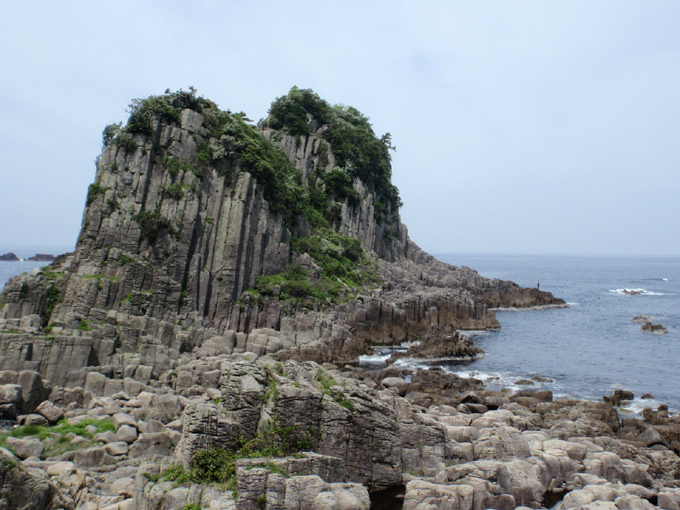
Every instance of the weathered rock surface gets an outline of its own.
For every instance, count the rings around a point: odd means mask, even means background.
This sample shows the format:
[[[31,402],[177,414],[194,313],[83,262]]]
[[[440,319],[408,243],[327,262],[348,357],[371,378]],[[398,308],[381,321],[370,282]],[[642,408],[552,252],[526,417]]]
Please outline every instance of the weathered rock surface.
[[[293,361],[279,362],[266,355],[254,361],[238,354],[196,359],[186,355],[177,372],[187,374],[185,385],[152,388],[133,397],[120,390],[106,397],[106,385],[95,386],[100,395],[89,391],[70,403],[66,418],[72,426],[85,420],[90,434],[99,429],[89,423],[110,423],[110,430],[91,439],[68,433],[74,451],[60,454],[53,449],[60,443],[58,435],[41,443],[36,436],[5,439],[18,456],[6,452],[5,466],[13,468],[36,500],[36,508],[131,508],[178,510],[195,503],[201,508],[369,508],[371,504],[393,504],[403,498],[404,508],[485,508],[550,507],[562,499],[564,508],[613,504],[618,508],[675,508],[680,494],[680,420],[663,409],[645,411],[643,420],[621,419],[610,402],[555,401],[542,390],[489,391],[478,381],[461,378],[434,368],[407,374],[393,366],[378,372]],[[263,442],[275,451],[292,453],[283,457],[245,458],[236,461],[234,491],[209,484],[177,484],[161,475],[174,463],[190,470],[195,454],[214,447],[238,453],[246,441]],[[615,404],[633,396],[620,390]],[[117,436],[125,431],[133,433],[125,442]],[[13,375],[0,372],[0,380],[12,380]],[[65,394],[56,386],[50,394],[57,396]],[[181,423],[174,419],[183,407]]]
[[[182,510],[186,507],[220,509],[363,509],[403,504],[405,508],[504,508],[545,506],[568,494],[570,505],[614,503],[622,508],[661,504],[678,507],[680,422],[662,411],[646,413],[644,421],[621,421],[611,403],[554,402],[551,391],[488,392],[480,381],[463,379],[436,368],[415,372],[390,368],[371,372],[355,367],[337,368],[376,347],[418,341],[407,355],[424,358],[476,356],[481,352],[457,330],[499,328],[492,308],[564,306],[564,302],[544,292],[482,277],[474,270],[442,263],[412,243],[394,202],[383,203],[374,186],[355,178],[351,183],[352,200],[337,202],[331,230],[357,240],[380,283],[353,288],[343,282],[343,300],[283,299],[279,288],[270,298],[249,291],[258,277],[281,273],[293,262],[319,279],[320,266],[307,254],[294,252],[293,241],[311,233],[311,220],[286,218],[267,190],[268,181],[246,170],[253,153],[238,145],[228,157],[212,159],[210,150],[226,147],[210,133],[218,113],[189,105],[171,115],[158,111],[143,120],[149,124],[105,144],[87,200],[76,252],[60,256],[49,267],[11,279],[2,293],[0,315],[0,416],[28,426],[2,438],[17,455],[0,449],[0,508],[26,508]],[[321,186],[338,159],[325,141],[328,128],[309,118],[309,134],[293,136],[282,130],[262,129],[262,135],[284,151],[308,192]],[[202,456],[213,449],[229,456],[227,485],[206,483],[192,474]]]
[[[152,120],[148,132],[126,137],[127,143],[109,142],[98,159],[95,180],[89,191],[80,237],[74,253],[59,257],[36,275],[15,277],[5,287],[0,315],[0,368],[6,370],[35,370],[55,385],[84,388],[89,372],[106,365],[109,378],[130,378],[144,384],[175,367],[182,353],[203,349],[198,355],[252,351],[259,355],[280,352],[282,358],[344,363],[369,350],[371,345],[386,345],[419,339],[435,326],[445,329],[479,329],[500,327],[490,307],[552,305],[564,303],[549,294],[482,277],[472,269],[445,264],[425,253],[411,241],[397,211],[388,204],[378,211],[376,191],[358,178],[351,184],[357,200],[342,202],[335,225],[338,233],[358,239],[363,249],[377,256],[376,271],[384,284],[341,307],[317,302],[288,302],[242,294],[261,276],[282,272],[292,259],[313,269],[313,260],[291,252],[292,234],[281,215],[265,197],[265,188],[233,158],[228,167],[199,160],[200,147],[217,144],[206,127],[212,120],[197,110],[183,109],[177,120],[168,122],[161,114]],[[326,128],[310,121],[310,134],[297,138],[281,130],[264,129],[263,136],[279,145],[300,173],[303,186],[308,188],[322,184],[324,174],[337,164],[332,148],[324,140]],[[297,234],[306,235],[304,221]]]

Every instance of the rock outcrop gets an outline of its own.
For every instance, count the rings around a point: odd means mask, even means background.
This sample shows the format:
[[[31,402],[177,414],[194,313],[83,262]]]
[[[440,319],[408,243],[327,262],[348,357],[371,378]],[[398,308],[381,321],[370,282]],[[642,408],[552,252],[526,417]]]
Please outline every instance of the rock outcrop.
[[[27,260],[32,261],[34,261],[51,262],[55,260],[55,256],[50,254],[37,254],[33,256],[28,258]]]
[[[255,129],[238,116],[220,111],[210,102],[184,92],[151,98],[136,108],[123,132],[117,125],[107,127],[104,146],[88,196],[76,250],[35,274],[13,278],[4,289],[0,319],[0,368],[17,371],[36,370],[56,385],[82,386],[94,367],[106,366],[119,377],[131,376],[145,383],[174,368],[181,354],[205,347],[231,352],[281,352],[280,357],[323,362],[346,362],[369,350],[371,345],[388,345],[417,339],[432,328],[479,329],[500,327],[490,308],[564,304],[550,294],[482,277],[470,268],[447,265],[422,251],[410,240],[394,203],[379,193],[392,193],[390,185],[348,177],[352,165],[340,170],[327,125],[308,113],[304,134],[290,134],[288,127]],[[320,250],[340,250],[318,232],[334,232],[343,239],[356,239],[379,283],[355,286],[342,283],[344,299],[286,299],[275,297],[243,292],[256,287],[257,277],[284,273],[293,261],[313,276],[326,274],[310,256],[292,249],[296,239],[318,240]],[[294,170],[282,179],[301,180],[296,204],[280,194],[296,184],[276,184],[282,163],[283,153]],[[320,191],[329,197],[322,214],[298,204],[317,201]],[[325,222],[335,230],[317,230]]]
[[[26,508],[182,510],[186,508],[260,509],[308,509],[429,508],[551,508],[560,501],[563,509],[608,504],[613,508],[675,508],[680,501],[680,420],[661,409],[645,409],[642,419],[621,418],[612,403],[569,400],[553,401],[550,391],[487,391],[479,380],[463,379],[435,368],[410,374],[392,367],[379,372],[294,361],[279,362],[268,356],[224,355],[183,360],[176,375],[160,386],[115,385],[120,381],[92,372],[86,389],[71,389],[55,386],[35,410],[51,416],[55,407],[65,412],[65,421],[56,426],[38,425],[17,430],[17,438],[2,434],[8,450],[0,448],[0,499],[7,508]],[[15,374],[0,372],[2,381],[12,381]]]
[[[575,505],[603,498],[598,485],[612,484],[606,495],[626,504],[663,500],[677,505],[673,482],[666,473],[676,468],[677,422],[659,412],[644,422],[621,423],[611,403],[553,402],[551,391],[490,392],[477,380],[460,378],[441,369],[367,371],[349,364],[374,347],[414,342],[408,357],[476,357],[481,351],[458,330],[499,328],[492,308],[565,305],[550,294],[481,276],[473,269],[441,263],[413,243],[400,219],[398,191],[390,182],[389,137],[376,138],[366,118],[352,108],[331,107],[309,91],[294,90],[273,103],[270,118],[255,128],[243,115],[220,111],[212,102],[183,91],[134,102],[127,126],[107,126],[93,184],[88,191],[81,232],[74,252],[60,256],[49,266],[11,279],[2,293],[0,311],[0,417],[17,425],[0,436],[0,505],[4,508],[129,509],[336,509],[463,507],[473,509],[544,505],[569,491]]]

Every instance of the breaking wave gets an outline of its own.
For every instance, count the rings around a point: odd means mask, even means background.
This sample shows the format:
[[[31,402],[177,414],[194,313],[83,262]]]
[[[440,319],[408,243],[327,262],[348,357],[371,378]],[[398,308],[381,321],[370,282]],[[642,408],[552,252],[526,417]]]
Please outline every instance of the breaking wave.
[[[621,295],[630,295],[628,296],[643,295],[663,296],[667,294],[658,292],[652,291],[642,288],[622,288],[620,289],[613,289],[608,292],[610,292]]]

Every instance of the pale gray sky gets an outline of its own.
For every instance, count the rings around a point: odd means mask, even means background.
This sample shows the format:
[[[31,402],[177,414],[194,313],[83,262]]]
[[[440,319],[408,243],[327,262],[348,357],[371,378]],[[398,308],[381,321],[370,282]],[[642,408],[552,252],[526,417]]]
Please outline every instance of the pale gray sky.
[[[270,102],[294,85],[313,89],[330,102],[355,106],[371,118],[377,135],[390,131],[398,151],[393,157],[394,180],[405,203],[401,213],[413,239],[430,252],[680,255],[680,4],[676,0],[634,1],[394,1],[120,1],[112,2],[14,2],[3,5],[0,49],[0,246],[35,245],[74,245],[79,230],[86,191],[94,176],[94,160],[101,148],[101,130],[109,122],[125,120],[129,100],[191,85],[225,109],[242,110],[255,120],[266,115]]]

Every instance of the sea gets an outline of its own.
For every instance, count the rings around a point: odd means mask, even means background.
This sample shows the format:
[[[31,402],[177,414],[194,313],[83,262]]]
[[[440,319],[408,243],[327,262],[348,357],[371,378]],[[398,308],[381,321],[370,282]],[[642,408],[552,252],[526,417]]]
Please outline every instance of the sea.
[[[55,256],[75,250],[73,246],[63,245],[47,245],[25,246],[0,245],[0,255],[8,253],[14,253],[22,261],[0,261],[0,290],[4,288],[5,284],[11,277],[25,273],[30,273],[33,269],[43,267],[51,262],[39,262],[24,260],[37,254],[50,254]]]
[[[618,388],[633,391],[637,399],[629,406],[633,411],[665,402],[671,410],[680,411],[680,258],[640,257],[514,256],[449,254],[436,257],[453,265],[475,268],[482,276],[514,281],[522,286],[534,287],[540,279],[540,288],[566,301],[570,307],[521,311],[500,309],[496,313],[501,325],[501,330],[466,332],[486,354],[477,360],[433,363],[460,375],[484,380],[488,387],[537,388],[552,390],[556,398],[600,399]],[[0,262],[0,288],[10,277],[46,265],[40,262]],[[668,331],[667,335],[642,332],[640,324],[631,322],[633,318],[644,314],[654,323],[661,323]],[[67,249],[0,250],[0,254],[11,250],[23,258],[39,253],[63,253]],[[389,356],[389,352],[382,350],[375,355],[361,358],[366,365],[378,364]],[[412,360],[407,365],[426,367],[422,363]],[[532,380],[530,385],[516,383],[523,380]],[[652,395],[654,399],[640,399],[645,394]]]

